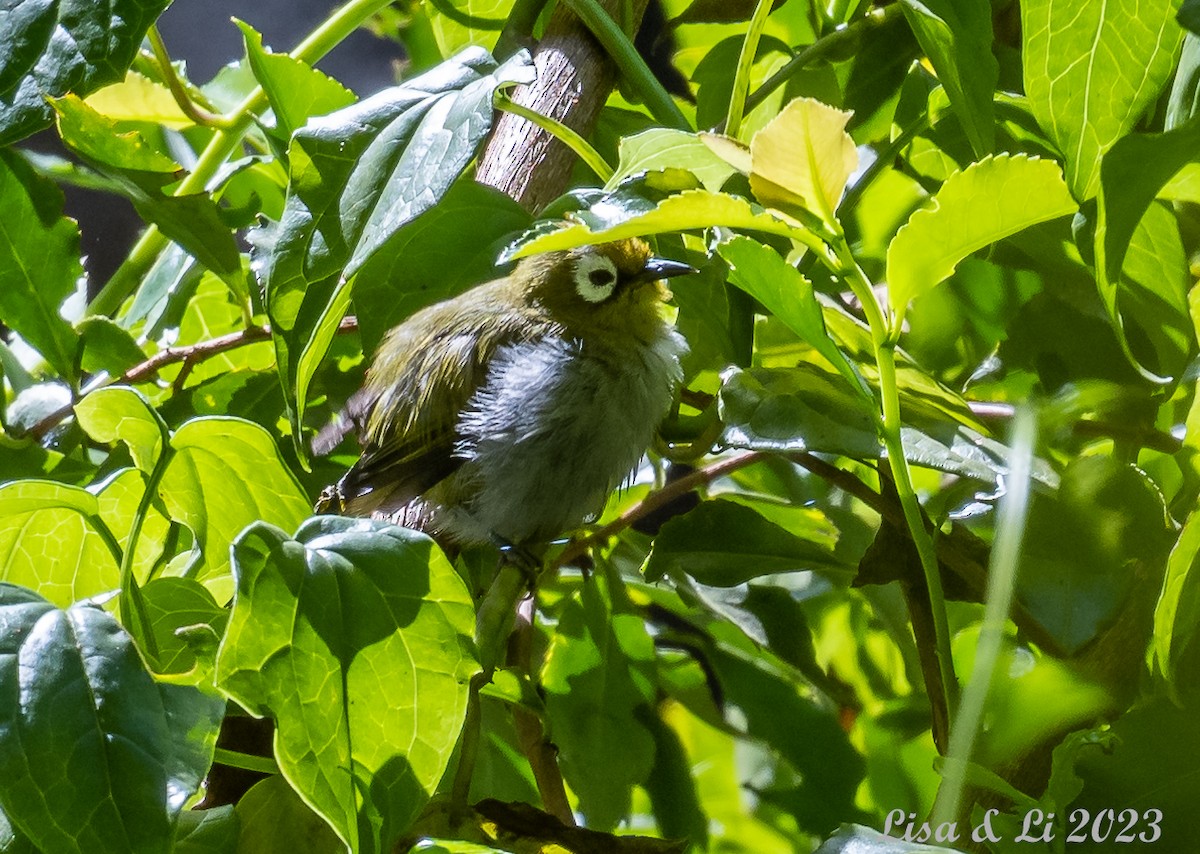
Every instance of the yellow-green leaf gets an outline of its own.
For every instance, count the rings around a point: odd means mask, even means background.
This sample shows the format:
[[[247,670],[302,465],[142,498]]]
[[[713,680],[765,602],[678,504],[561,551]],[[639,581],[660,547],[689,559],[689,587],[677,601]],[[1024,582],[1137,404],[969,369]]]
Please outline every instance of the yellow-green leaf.
[[[852,114],[839,110],[810,98],[800,98],[789,103],[779,115],[753,137],[750,145],[751,161],[750,183],[755,196],[765,205],[782,207],[798,204],[830,223],[849,177],[857,167],[858,157],[854,142],[844,129]]]
[[[101,88],[84,99],[84,104],[96,112],[114,121],[138,121],[156,123],[175,130],[180,130],[190,127],[194,124],[182,111],[168,89],[138,73],[129,71],[123,81]]]
[[[777,211],[769,211],[737,196],[696,189],[669,196],[652,209],[620,220],[609,226],[594,231],[582,222],[577,222],[551,232],[539,235],[507,254],[507,258],[517,258],[548,251],[560,250],[640,236],[720,226],[771,233],[795,239],[812,239],[797,221]]]
[[[1023,155],[988,157],[949,177],[928,205],[913,213],[888,247],[887,272],[890,304],[899,321],[911,300],[926,292],[950,276],[961,261],[979,249],[1030,226],[1071,213],[1077,209],[1057,164]]]

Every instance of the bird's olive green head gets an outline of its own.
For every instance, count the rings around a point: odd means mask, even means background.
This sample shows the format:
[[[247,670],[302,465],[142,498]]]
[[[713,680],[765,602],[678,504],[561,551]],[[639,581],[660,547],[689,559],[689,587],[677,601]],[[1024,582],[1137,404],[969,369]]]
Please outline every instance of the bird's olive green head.
[[[541,306],[570,332],[585,337],[589,334],[624,331],[644,339],[651,337],[662,324],[661,304],[672,296],[662,280],[695,271],[687,264],[654,257],[648,244],[640,239],[631,239],[538,255],[521,260],[509,279],[523,291],[526,299]]]

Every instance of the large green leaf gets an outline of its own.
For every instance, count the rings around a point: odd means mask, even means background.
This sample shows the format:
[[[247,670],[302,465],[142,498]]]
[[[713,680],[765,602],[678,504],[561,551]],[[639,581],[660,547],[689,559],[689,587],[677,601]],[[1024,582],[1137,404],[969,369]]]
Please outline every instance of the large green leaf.
[[[233,545],[237,589],[230,623],[218,655],[218,686],[254,714],[273,716],[277,726],[275,755],[286,777],[354,852],[388,852],[417,815],[445,770],[465,715],[468,679],[477,669],[471,642],[474,625],[471,597],[460,578],[429,537],[381,522],[318,516],[300,527],[294,540],[272,525],[260,523],[245,530]]]
[[[1017,594],[1027,611],[1050,632],[1069,655],[1082,647],[1116,616],[1128,597],[1134,577],[1133,561],[1151,569],[1163,566],[1175,538],[1159,491],[1148,477],[1137,468],[1107,457],[1083,457],[1069,464],[1056,495],[1034,494],[1022,548]]]
[[[1196,708],[1179,708],[1161,696],[1131,710],[1112,723],[1110,732],[1116,737],[1105,748],[1080,751],[1076,772],[1084,782],[1083,792],[1071,807],[1086,809],[1093,820],[1103,812],[1131,810],[1139,817],[1134,831],[1137,841],[1128,848],[1189,851],[1200,832],[1200,816],[1189,807],[1200,797],[1200,776],[1195,772],[1200,761],[1200,733],[1194,725]],[[1110,850],[1116,846],[1088,846],[1078,846],[1083,850]],[[1118,833],[1123,829],[1127,816],[1116,827]]]
[[[694,510],[668,521],[656,537],[645,571],[646,579],[653,581],[673,572],[682,572],[707,586],[732,587],[764,575],[805,570],[832,570],[843,573],[850,569],[837,559],[826,543],[806,540],[773,523],[749,507],[729,501],[715,500],[701,502]]]
[[[804,362],[793,368],[753,368],[726,372],[719,397],[720,414],[726,426],[722,441],[733,447],[787,453],[804,451],[836,454],[859,459],[880,459],[885,453],[869,411],[839,376]],[[969,426],[948,419],[945,413],[917,398],[902,397],[902,412],[906,423],[901,429],[906,458],[913,464],[996,484],[1008,473],[1009,448]],[[1045,485],[1057,485],[1057,478],[1049,466],[1039,460],[1033,476]]]
[[[296,478],[284,464],[273,437],[260,425],[233,417],[210,416],[187,420],[169,439],[169,460],[157,489],[168,514],[192,529],[205,562],[198,575],[220,603],[226,601],[233,590],[229,572],[229,544],[245,526],[257,521],[294,527],[310,514],[310,504]],[[95,441],[127,444],[137,466],[149,475],[164,452],[162,437],[166,426],[138,392],[126,387],[110,387],[90,393],[75,408],[82,427]]]
[[[265,292],[280,373],[291,413],[294,439],[300,459],[308,458],[301,427],[309,384],[349,304],[353,275],[405,225],[434,205],[472,159],[491,125],[493,94],[498,88],[531,79],[530,59],[524,50],[500,66],[482,49],[474,48],[403,84],[313,122],[295,133],[289,147],[290,175],[283,219],[253,235],[257,271]]]
[[[356,99],[354,94],[332,78],[287,54],[275,53],[264,47],[262,35],[244,21],[235,21],[244,36],[246,54],[255,77],[263,88],[274,112],[280,133],[286,139],[298,128],[304,125],[310,117],[324,115],[352,104]]]
[[[890,304],[898,319],[903,317],[909,302],[948,278],[959,263],[974,251],[1038,223],[1071,213],[1077,208],[1068,191],[1057,163],[1019,155],[1003,155],[986,158],[949,177],[927,205],[914,212],[889,246],[887,257],[887,276]]]
[[[90,605],[61,610],[27,590],[0,582],[0,805],[14,826],[43,851],[88,853],[170,852],[174,822],[188,798],[198,790],[211,761],[225,702],[193,688],[156,683],[144,666],[132,641],[110,615]]]
[[[1172,74],[1183,31],[1173,18],[1177,0],[1078,2],[1074,0],[1027,0],[1021,3],[1025,92],[1037,121],[1066,157],[1066,180],[1076,199],[1083,201],[1095,195],[1100,179],[1100,159],[1119,138],[1134,128]]]
[[[453,296],[495,275],[495,261],[507,239],[529,225],[530,215],[506,194],[464,177],[451,186],[439,203],[399,230],[361,269],[354,282],[354,300],[364,351],[370,353],[383,337],[386,331],[427,305]]]
[[[83,598],[117,587],[117,559],[95,528],[93,520],[99,516],[99,502],[92,493],[79,487],[31,479],[10,483],[0,488],[0,580],[32,588],[51,601],[64,606]]]
[[[653,643],[639,615],[632,611],[625,592],[611,567],[606,564],[565,607],[548,650],[542,674],[550,736],[559,749],[564,778],[580,799],[580,807],[590,826],[607,831],[629,812],[631,787],[645,781],[654,764],[654,738],[639,716],[648,713],[655,699]]]
[[[69,378],[74,375],[75,334],[59,313],[59,307],[64,299],[73,292],[83,270],[79,255],[79,233],[75,223],[62,215],[63,194],[51,183],[38,177],[23,159],[12,151],[0,150],[0,197],[5,201],[0,207],[0,321],[19,334],[42,354],[59,375]]]
[[[206,561],[199,577],[221,603],[227,600],[232,587],[228,574],[231,543],[246,526],[257,521],[293,528],[309,515],[312,507],[295,477],[283,462],[273,437],[261,426],[238,418],[214,416],[194,419],[181,426],[171,438],[173,454],[161,482],[160,494],[170,515],[192,529]]]
[[[11,143],[50,124],[52,111],[44,98],[73,92],[82,96],[104,85],[119,82],[136,55],[145,33],[171,0],[112,0],[102,3],[80,0],[8,0],[0,11],[0,44],[5,46],[0,58],[0,145]]]
[[[993,105],[993,91],[998,80],[999,66],[992,52],[992,8],[989,0],[903,0],[904,12],[923,50],[936,71],[977,156],[982,157],[992,153],[995,145],[995,121]]]

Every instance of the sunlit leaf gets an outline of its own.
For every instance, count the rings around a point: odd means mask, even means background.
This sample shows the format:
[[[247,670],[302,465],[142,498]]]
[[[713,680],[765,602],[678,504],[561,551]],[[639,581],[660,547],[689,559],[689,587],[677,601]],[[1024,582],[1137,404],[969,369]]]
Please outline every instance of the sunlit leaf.
[[[849,177],[857,167],[858,155],[853,141],[844,129],[852,115],[810,98],[801,98],[793,101],[752,138],[750,145],[751,159],[750,186],[758,200],[768,206],[786,208],[790,205],[800,205],[830,223]]]
[[[671,167],[685,169],[693,173],[707,190],[719,190],[724,181],[736,170],[720,157],[696,134],[667,128],[655,128],[635,135],[623,137],[619,144],[619,162],[613,176],[606,185],[606,189],[613,189],[626,178],[644,171],[655,170]]]
[[[1117,140],[1136,126],[1171,76],[1183,29],[1173,20],[1177,0],[1150,0],[1144,3],[1099,2],[1082,4],[1069,0],[1027,0],[1021,3],[1025,92],[1037,121],[1066,157],[1066,181],[1077,200],[1091,199],[1100,183],[1100,159]]]
[[[244,36],[246,52],[252,69],[268,98],[283,136],[289,138],[292,132],[306,123],[310,117],[324,115],[354,103],[355,95],[332,78],[287,54],[275,53],[264,47],[262,35],[244,21],[235,21]]]
[[[896,314],[902,318],[909,302],[948,278],[960,262],[976,250],[1038,223],[1071,213],[1078,208],[1068,192],[1057,163],[1019,155],[989,157],[948,178],[928,205],[915,212],[888,247],[887,272],[890,305]]]
[[[294,540],[272,524],[258,523],[241,533],[234,545],[237,586],[232,616],[218,656],[218,686],[254,714],[272,716],[276,722],[275,756],[288,780],[354,851],[388,853],[425,803],[445,769],[464,719],[468,679],[477,668],[472,649],[474,618],[471,597],[456,572],[428,537],[381,522],[318,516],[302,525]]]

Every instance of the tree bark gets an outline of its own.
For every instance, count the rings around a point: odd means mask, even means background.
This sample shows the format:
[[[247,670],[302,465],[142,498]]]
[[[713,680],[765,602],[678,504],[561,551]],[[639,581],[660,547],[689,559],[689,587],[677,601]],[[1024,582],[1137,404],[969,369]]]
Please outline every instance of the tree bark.
[[[538,78],[530,85],[519,87],[511,97],[521,105],[557,120],[586,137],[590,134],[616,81],[616,67],[595,38],[568,7],[560,2],[553,12],[544,35],[533,53]],[[567,189],[575,157],[569,148],[530,122],[507,112],[500,115],[477,168],[476,181],[500,189],[531,212],[538,212]],[[632,9],[635,27],[643,16],[648,0],[634,0]],[[607,12],[617,18],[618,1],[601,0]]]

